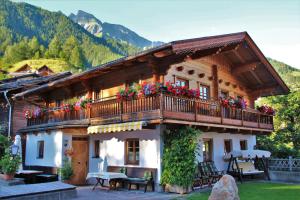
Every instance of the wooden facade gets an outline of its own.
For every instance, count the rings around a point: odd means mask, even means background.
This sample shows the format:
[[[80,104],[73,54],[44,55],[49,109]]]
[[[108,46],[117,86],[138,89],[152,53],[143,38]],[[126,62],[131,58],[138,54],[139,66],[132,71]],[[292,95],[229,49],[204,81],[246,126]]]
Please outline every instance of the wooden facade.
[[[148,123],[165,123],[186,124],[209,128],[228,129],[239,132],[248,131],[255,133],[270,133],[273,129],[273,117],[259,112],[254,109],[254,101],[259,97],[286,93],[290,91],[263,55],[247,33],[232,34],[172,42],[140,53],[134,56],[130,56],[78,74],[17,94],[14,98],[18,100],[26,99],[34,100],[36,104],[52,109],[48,113],[38,118],[28,120],[28,130],[44,124],[50,124],[54,126],[58,123],[65,122],[64,124],[76,120],[87,120],[87,124],[91,125],[116,123],[141,120],[148,121]],[[205,88],[207,97],[201,100],[182,98],[164,94],[123,102],[118,101],[115,96],[119,88],[135,83],[147,82],[176,83],[176,81],[185,81],[189,88],[196,89]],[[84,95],[92,97],[93,101],[89,109],[65,113],[60,111],[55,102],[64,100]],[[244,110],[231,108],[225,108],[220,105],[219,98],[223,94],[246,99],[248,103],[248,109]],[[21,132],[27,132],[24,128]]]

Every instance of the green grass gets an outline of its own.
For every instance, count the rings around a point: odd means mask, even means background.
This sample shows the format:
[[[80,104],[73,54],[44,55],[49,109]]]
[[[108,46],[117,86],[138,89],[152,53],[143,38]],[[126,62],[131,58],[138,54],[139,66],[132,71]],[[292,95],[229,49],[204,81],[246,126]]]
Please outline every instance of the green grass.
[[[252,182],[248,182],[248,183],[239,184],[238,186],[239,190],[239,195],[241,200],[293,200],[300,199],[300,185],[289,184],[269,183]],[[201,193],[197,193],[197,192],[192,194],[187,197],[187,200],[207,200],[209,196],[210,192]]]
[[[66,62],[62,60],[56,59],[31,59],[29,60],[24,60],[17,63],[16,63],[8,69],[10,73],[11,72],[14,72],[26,64],[28,64],[33,69],[37,69],[45,65],[47,66],[56,73],[66,71],[71,69],[71,66]]]

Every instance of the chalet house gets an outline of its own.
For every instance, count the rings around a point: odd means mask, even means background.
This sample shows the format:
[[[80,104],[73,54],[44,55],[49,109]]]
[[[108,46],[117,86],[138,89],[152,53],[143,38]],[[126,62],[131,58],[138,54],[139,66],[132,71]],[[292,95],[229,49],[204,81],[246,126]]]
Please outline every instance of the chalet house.
[[[19,76],[27,74],[35,73],[41,75],[41,76],[45,76],[49,75],[54,74],[53,70],[48,67],[49,66],[43,65],[39,67],[32,68],[30,65],[26,64],[24,64],[24,65],[20,67],[13,72],[9,73],[12,76]]]
[[[257,98],[265,96],[284,94],[288,93],[289,89],[251,38],[246,32],[176,41],[144,51],[133,56],[126,57],[80,73],[16,94],[13,99],[22,101],[26,100],[46,109],[45,113],[34,118],[28,119],[27,127],[20,129],[18,132],[27,136],[25,165],[35,167],[47,167],[54,170],[61,166],[64,156],[71,152],[72,163],[75,174],[72,180],[74,184],[83,184],[88,172],[96,172],[100,170],[106,170],[106,166],[115,167],[125,166],[133,169],[155,169],[155,182],[160,183],[162,169],[163,139],[164,130],[176,126],[192,126],[202,130],[203,134],[199,137],[199,145],[201,149],[199,160],[213,160],[219,169],[225,169],[226,164],[223,160],[223,156],[232,150],[249,149],[254,149],[256,144],[256,134],[270,134],[273,130],[273,115],[255,110],[254,103]],[[133,85],[133,83],[158,83],[172,87],[188,88],[199,94],[199,98],[189,98],[167,92],[159,92],[154,95],[145,95],[138,98],[129,98],[122,100],[120,94],[116,97],[120,88]],[[70,109],[70,101],[75,98],[91,98],[92,102],[83,109]],[[248,106],[234,107],[226,105],[229,101],[220,102],[220,98],[226,100],[230,97],[247,101]]]
[[[25,101],[13,101],[12,96],[16,94],[41,85],[53,81],[72,75],[70,72],[65,72],[63,73],[46,76],[42,76],[41,74],[33,73],[28,73],[24,74],[11,78],[0,80],[0,125],[1,129],[0,130],[0,134],[8,136],[14,136],[18,130],[27,126],[27,121],[24,117],[24,109],[28,107],[29,109],[33,105]]]

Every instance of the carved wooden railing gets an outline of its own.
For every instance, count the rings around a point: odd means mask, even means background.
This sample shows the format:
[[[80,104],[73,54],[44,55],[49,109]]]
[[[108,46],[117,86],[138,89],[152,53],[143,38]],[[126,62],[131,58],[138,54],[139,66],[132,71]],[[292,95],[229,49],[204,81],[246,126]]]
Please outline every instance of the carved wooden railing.
[[[222,124],[231,126],[235,126],[255,128],[273,130],[273,116],[263,114],[253,109],[246,109],[246,110],[224,107],[217,101],[207,100],[191,99],[163,94],[146,97],[125,101],[120,101],[113,97],[96,100],[92,103],[90,108],[85,110],[65,112],[53,109],[53,111],[49,112],[42,117],[28,120],[28,126],[46,123],[57,122],[72,120],[90,119],[96,123],[103,123],[101,124],[116,122],[120,122],[141,120],[160,119],[178,120],[198,122],[210,124]]]
[[[73,120],[82,120],[88,118],[88,109],[76,110],[70,110],[69,112],[63,111],[62,111],[60,107],[57,107],[49,109],[49,111],[43,114],[38,117],[27,119],[27,126],[31,126],[35,125],[46,124],[61,122]]]

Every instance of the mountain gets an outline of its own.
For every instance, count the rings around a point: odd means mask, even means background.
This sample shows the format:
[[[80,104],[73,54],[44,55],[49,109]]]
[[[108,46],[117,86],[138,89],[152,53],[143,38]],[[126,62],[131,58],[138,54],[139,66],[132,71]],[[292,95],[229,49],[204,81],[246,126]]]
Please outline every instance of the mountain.
[[[152,46],[157,46],[163,44],[163,42],[155,41],[151,41],[139,35],[133,31],[121,25],[108,23],[106,22],[102,22],[93,15],[88,13],[81,10],[78,10],[77,14],[70,13],[69,18],[83,27],[88,31],[94,35],[98,37],[107,38],[105,37],[110,37],[127,43],[138,47],[143,49],[148,48]]]
[[[136,53],[139,49],[132,45],[121,42],[109,36],[103,37],[96,37],[82,27],[60,12],[51,12],[35,6],[25,3],[19,3],[6,0],[0,0],[0,65],[2,69],[7,68],[11,65],[22,60],[42,58],[50,58],[66,60],[76,69],[94,66],[131,54]]]

